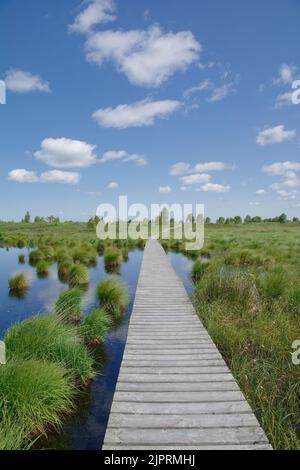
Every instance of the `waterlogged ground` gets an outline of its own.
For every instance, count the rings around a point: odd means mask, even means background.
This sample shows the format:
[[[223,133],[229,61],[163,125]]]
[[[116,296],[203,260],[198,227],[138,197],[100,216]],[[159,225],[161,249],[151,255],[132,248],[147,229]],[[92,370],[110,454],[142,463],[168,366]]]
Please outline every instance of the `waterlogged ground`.
[[[97,353],[97,358],[100,363],[97,377],[92,383],[79,397],[77,413],[67,421],[61,433],[52,433],[47,441],[39,441],[37,447],[45,449],[60,449],[97,450],[101,448],[104,437],[110,409],[126,342],[127,333],[143,254],[140,250],[129,251],[129,260],[123,264],[120,273],[121,280],[128,284],[130,291],[130,306],[125,316],[118,326],[107,334],[103,345]],[[37,277],[35,268],[28,265],[28,249],[0,249],[0,340],[4,335],[6,330],[12,325],[36,314],[51,312],[60,293],[67,289],[68,285],[61,282],[57,276],[57,267],[56,262],[51,266],[48,277],[42,280]],[[90,286],[83,299],[83,312],[87,313],[97,307],[98,303],[95,296],[95,289],[98,282],[107,277],[102,258],[98,257],[97,267],[90,269],[91,281]],[[192,286],[190,280],[190,273],[193,262],[178,253],[170,253],[169,256],[174,268],[182,280],[188,292],[192,294]],[[9,277],[20,272],[25,272],[31,282],[31,287],[24,298],[18,299],[9,295],[8,284]],[[26,264],[18,264],[18,254],[26,254]]]

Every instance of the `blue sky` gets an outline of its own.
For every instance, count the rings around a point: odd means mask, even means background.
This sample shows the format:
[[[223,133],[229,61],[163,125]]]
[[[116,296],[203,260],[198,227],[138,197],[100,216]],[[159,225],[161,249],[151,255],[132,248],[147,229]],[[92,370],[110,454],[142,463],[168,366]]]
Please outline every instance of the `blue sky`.
[[[94,0],[82,2],[78,0],[0,0],[0,78],[6,82],[8,104],[0,106],[0,219],[19,220],[27,209],[34,215],[58,215],[63,219],[86,220],[102,201],[116,203],[119,195],[128,195],[129,203],[204,203],[206,213],[212,217],[242,215],[274,216],[284,211],[290,216],[300,216],[300,105],[291,104],[292,82],[300,77],[299,32],[300,0],[267,0],[263,1],[217,0],[166,0],[162,2],[145,0]]]

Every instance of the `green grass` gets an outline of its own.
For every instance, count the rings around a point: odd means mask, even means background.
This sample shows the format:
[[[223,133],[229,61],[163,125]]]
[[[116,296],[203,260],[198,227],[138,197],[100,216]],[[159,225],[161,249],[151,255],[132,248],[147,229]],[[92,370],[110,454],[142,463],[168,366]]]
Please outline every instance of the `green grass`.
[[[122,251],[118,248],[108,248],[104,253],[104,261],[107,272],[114,272],[118,271],[122,263],[123,259]]]
[[[20,264],[24,264],[25,262],[25,256],[24,254],[20,254],[18,257],[18,261]]]
[[[112,315],[118,316],[123,313],[128,308],[129,302],[129,295],[127,286],[126,286],[116,278],[112,276],[100,282],[97,287],[97,292],[98,298],[102,308]]]
[[[0,449],[19,449],[27,445],[29,440],[46,433],[49,428],[61,428],[63,417],[74,410],[72,399],[74,392],[74,387],[66,370],[60,365],[43,361],[29,360],[27,361],[12,361],[5,365],[0,367],[0,401],[2,405],[0,409],[0,418],[2,433],[0,431]]]
[[[225,359],[275,449],[300,449],[300,438],[296,431],[299,426],[300,368],[291,363],[292,342],[299,338],[300,326],[299,292],[297,286],[297,271],[288,272],[281,266],[267,270],[262,274],[256,266],[242,271],[233,266],[224,266],[224,258],[216,254],[214,259],[195,287],[195,304],[200,317]]]
[[[56,302],[55,311],[57,315],[65,321],[73,323],[79,323],[81,316],[81,304],[83,292],[80,288],[73,288],[75,289],[70,289],[62,293],[59,297]]]
[[[194,282],[195,282],[199,281],[204,274],[208,265],[208,263],[205,263],[200,260],[197,260],[194,264],[192,270],[192,278]]]
[[[81,333],[84,338],[86,343],[90,346],[94,346],[99,345],[102,341],[104,336],[112,325],[112,320],[110,316],[106,311],[101,309],[97,309],[85,317],[83,321],[80,326]]]
[[[49,273],[49,265],[47,261],[39,261],[36,266],[36,271],[38,276],[43,277],[47,277]]]
[[[62,365],[73,375],[75,379],[85,384],[93,375],[93,359],[89,354],[85,347],[76,327],[65,324],[55,313],[41,316],[34,316],[25,321],[10,328],[6,333],[5,340],[8,359],[30,360],[31,359],[51,361]]]
[[[29,289],[30,285],[29,281],[27,277],[24,273],[21,273],[14,276],[9,279],[9,287],[10,293],[18,295],[18,294],[22,294],[26,292]]]
[[[60,261],[58,264],[58,278],[63,282],[67,282],[69,281],[70,273],[71,269],[73,266],[72,260],[67,259]]]
[[[83,287],[88,285],[90,281],[90,276],[88,268],[84,265],[76,264],[70,269],[69,278],[69,283],[70,287]]]

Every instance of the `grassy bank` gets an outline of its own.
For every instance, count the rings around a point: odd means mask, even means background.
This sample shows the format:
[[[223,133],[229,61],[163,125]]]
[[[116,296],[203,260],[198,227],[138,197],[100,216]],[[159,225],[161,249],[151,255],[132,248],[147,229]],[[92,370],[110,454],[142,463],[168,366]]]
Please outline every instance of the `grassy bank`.
[[[299,255],[300,241],[299,225],[293,224],[283,226],[266,224],[260,224],[255,227],[220,228],[210,227],[204,252],[209,252],[210,262],[201,268],[201,258],[196,263],[192,273],[195,284],[195,304],[200,318],[223,355],[260,422],[275,449],[300,449],[299,419],[300,389],[300,366],[292,363],[292,343],[300,338],[300,259]]]

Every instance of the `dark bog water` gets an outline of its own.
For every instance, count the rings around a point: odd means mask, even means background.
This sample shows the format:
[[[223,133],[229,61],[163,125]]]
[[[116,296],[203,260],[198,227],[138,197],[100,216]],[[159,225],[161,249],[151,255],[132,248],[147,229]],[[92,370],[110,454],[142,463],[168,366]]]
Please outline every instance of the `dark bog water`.
[[[117,327],[112,330],[106,335],[104,344],[97,352],[97,358],[100,364],[97,376],[90,386],[81,394],[78,400],[78,412],[68,420],[59,435],[53,432],[47,441],[38,443],[39,448],[62,449],[93,450],[101,449],[104,437],[114,392],[123,355],[127,334],[143,253],[140,249],[129,252],[128,262],[123,264],[119,277],[130,286],[130,305],[127,313]],[[69,287],[65,284],[61,283],[57,276],[57,265],[53,264],[46,279],[39,279],[36,275],[35,268],[28,265],[28,251],[24,249],[0,249],[0,340],[5,333],[6,329],[12,325],[38,313],[42,314],[51,311],[60,293]],[[99,305],[95,297],[95,288],[98,282],[107,276],[104,267],[102,258],[98,258],[97,267],[90,269],[91,279],[90,287],[84,297],[83,306],[84,312],[89,312]],[[25,272],[31,281],[31,286],[25,298],[17,299],[9,295],[8,284],[9,277],[20,272]],[[171,253],[169,256],[174,268],[182,280],[189,294],[193,293],[189,275],[193,262],[180,254]],[[21,253],[26,255],[26,264],[18,264],[18,257]]]

